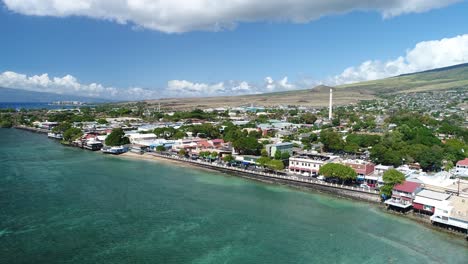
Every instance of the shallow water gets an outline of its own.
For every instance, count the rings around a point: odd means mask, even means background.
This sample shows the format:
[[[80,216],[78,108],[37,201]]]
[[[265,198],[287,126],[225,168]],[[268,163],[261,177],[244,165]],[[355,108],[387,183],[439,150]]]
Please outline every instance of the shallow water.
[[[435,231],[408,220],[383,213],[371,205],[251,181],[235,177],[168,164],[124,159],[62,146],[42,135],[11,129],[0,129],[0,263],[398,263],[466,263],[468,256],[467,243],[460,238]]]

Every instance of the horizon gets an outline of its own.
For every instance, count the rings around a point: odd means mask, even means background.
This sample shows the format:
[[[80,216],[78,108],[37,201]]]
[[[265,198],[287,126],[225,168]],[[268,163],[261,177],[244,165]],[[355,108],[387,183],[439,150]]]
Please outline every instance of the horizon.
[[[0,54],[2,61],[0,65],[0,87],[121,101],[134,101],[176,98],[230,96],[310,89],[319,85],[335,86],[380,79],[468,63],[468,33],[462,26],[468,23],[464,10],[468,9],[468,2],[455,0],[442,3],[411,1],[390,1],[386,4],[372,4],[355,1],[345,4],[332,4],[297,0],[286,6],[274,1],[269,9],[259,2],[211,5],[206,1],[198,0],[186,9],[187,2],[173,1],[151,6],[141,1],[138,6],[116,3],[122,12],[118,13],[104,1],[91,2],[87,0],[80,1],[83,6],[50,1],[2,0],[0,4],[0,23],[8,27],[0,27],[0,31],[5,38]],[[161,12],[182,15],[168,20],[160,16]]]

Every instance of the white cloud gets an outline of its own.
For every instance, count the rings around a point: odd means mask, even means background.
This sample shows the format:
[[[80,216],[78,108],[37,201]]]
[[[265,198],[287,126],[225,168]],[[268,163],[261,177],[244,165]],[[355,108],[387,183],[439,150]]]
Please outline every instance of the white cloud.
[[[297,89],[296,85],[292,84],[288,82],[288,78],[287,76],[282,79],[278,81],[273,80],[273,78],[268,76],[264,80],[265,84],[264,85],[265,90],[271,92],[276,91],[280,91]]]
[[[438,68],[464,63],[468,63],[468,34],[438,40],[424,41],[416,44],[414,48],[407,51],[405,56],[401,56],[395,59],[384,62],[377,60],[369,60],[356,67],[350,67],[344,70],[341,74],[327,80],[326,83],[333,85],[380,79],[397,75],[428,70]]]
[[[40,92],[47,92],[61,94],[74,95],[98,98],[102,98],[118,100],[133,100],[156,97],[158,93],[155,91],[138,88],[119,89],[112,87],[105,87],[99,83],[82,84],[74,77],[70,75],[66,75],[62,77],[56,77],[50,78],[47,73],[39,75],[28,76],[26,75],[10,71],[6,71],[0,74],[0,87],[26,90]]]
[[[374,10],[382,14],[386,18],[408,13],[415,13],[424,12],[436,8],[440,8],[462,0],[381,0],[377,1],[361,0],[291,0],[287,1],[281,0],[237,0],[233,1],[219,0],[79,0],[69,1],[65,0],[2,0],[9,10],[26,15],[63,17],[70,16],[84,16],[97,19],[111,20],[121,24],[130,23],[146,28],[171,33],[198,30],[220,30],[233,27],[240,22],[267,21],[290,21],[296,23],[304,23],[318,19],[323,16],[351,12],[355,10]]]
[[[189,96],[201,96],[205,95],[206,96],[210,95],[221,94],[226,91],[223,82],[218,83],[214,84],[198,83],[194,83],[189,81],[183,80],[172,80],[168,82],[166,90],[170,95],[178,97]]]

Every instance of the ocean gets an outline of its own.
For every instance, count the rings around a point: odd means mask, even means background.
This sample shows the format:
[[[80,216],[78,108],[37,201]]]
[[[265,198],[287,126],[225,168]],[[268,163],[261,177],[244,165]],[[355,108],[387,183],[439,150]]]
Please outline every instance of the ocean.
[[[13,263],[466,263],[468,256],[468,244],[460,237],[436,231],[404,218],[384,213],[374,205],[278,186],[168,163],[133,160],[63,146],[43,135],[12,129],[0,129],[0,263]]]
[[[0,102],[0,109],[7,109],[11,108],[12,109],[19,110],[23,108],[26,109],[64,109],[75,108],[78,106],[66,105],[55,105],[48,103],[34,103],[20,102]]]

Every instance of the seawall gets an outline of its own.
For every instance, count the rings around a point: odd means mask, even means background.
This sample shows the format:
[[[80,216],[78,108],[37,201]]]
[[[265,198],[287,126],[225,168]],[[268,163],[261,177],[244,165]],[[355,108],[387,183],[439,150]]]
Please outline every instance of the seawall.
[[[164,159],[186,163],[188,162],[192,165],[217,171],[232,175],[268,183],[278,184],[291,186],[296,188],[312,190],[320,192],[332,194],[341,197],[355,199],[368,202],[377,203],[381,202],[379,194],[377,191],[343,185],[324,182],[313,179],[304,179],[293,176],[286,176],[260,172],[255,172],[239,168],[199,161],[195,161],[184,158],[167,156],[155,153],[142,155],[149,155]]]

